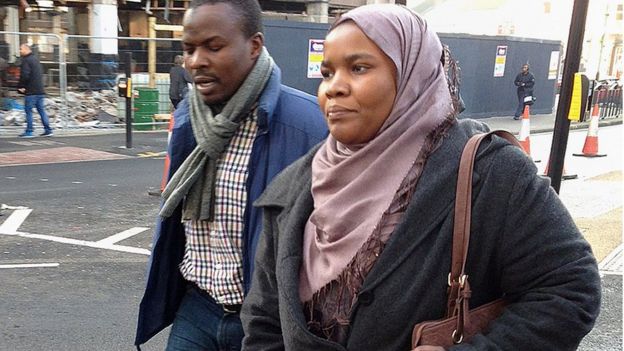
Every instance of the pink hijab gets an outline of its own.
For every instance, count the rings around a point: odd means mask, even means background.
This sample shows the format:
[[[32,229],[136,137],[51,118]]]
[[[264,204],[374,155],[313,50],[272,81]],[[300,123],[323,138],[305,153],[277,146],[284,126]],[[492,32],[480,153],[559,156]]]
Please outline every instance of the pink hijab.
[[[390,205],[395,194],[417,158],[428,134],[441,124],[452,111],[452,104],[441,62],[442,47],[437,34],[429,29],[425,21],[414,12],[403,6],[385,4],[362,6],[343,14],[333,27],[351,19],[395,64],[397,71],[397,93],[393,107],[388,117],[374,138],[366,144],[348,148],[338,142],[330,135],[315,155],[312,164],[312,194],[314,201],[314,209],[306,225],[304,233],[303,261],[300,273],[300,298],[302,302],[310,301],[314,293],[333,280],[343,271],[369,237]]]

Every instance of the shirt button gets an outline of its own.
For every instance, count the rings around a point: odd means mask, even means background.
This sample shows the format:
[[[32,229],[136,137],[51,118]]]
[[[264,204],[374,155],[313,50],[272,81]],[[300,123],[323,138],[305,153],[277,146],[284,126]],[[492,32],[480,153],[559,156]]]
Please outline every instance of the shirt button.
[[[223,267],[223,265],[219,263],[215,264],[214,268],[217,270],[221,270]]]

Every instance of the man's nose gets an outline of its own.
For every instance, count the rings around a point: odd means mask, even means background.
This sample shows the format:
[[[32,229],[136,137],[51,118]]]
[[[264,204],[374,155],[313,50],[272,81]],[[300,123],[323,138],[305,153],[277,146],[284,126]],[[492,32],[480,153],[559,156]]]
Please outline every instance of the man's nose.
[[[203,66],[207,65],[208,61],[205,57],[204,53],[202,48],[198,48],[194,50],[192,54],[187,54],[186,60],[186,64],[187,64],[189,69],[196,69]]]

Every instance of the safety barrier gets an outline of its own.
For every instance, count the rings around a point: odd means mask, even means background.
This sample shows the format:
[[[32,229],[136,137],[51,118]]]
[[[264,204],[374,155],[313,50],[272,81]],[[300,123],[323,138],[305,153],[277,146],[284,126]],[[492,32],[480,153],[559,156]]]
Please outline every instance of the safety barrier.
[[[133,88],[150,87],[158,90],[157,108],[154,112],[154,116],[171,113],[172,108],[169,98],[169,71],[173,65],[174,57],[183,53],[180,39],[120,37],[100,37],[77,35],[60,35],[41,33],[5,32],[0,30],[0,43],[3,36],[10,53],[5,59],[7,68],[0,77],[0,97],[19,102],[20,97],[16,92],[15,86],[19,77],[19,46],[22,42],[31,44],[38,55],[44,69],[44,81],[51,118],[57,126],[69,128],[96,124],[103,127],[122,126],[125,120],[125,99],[117,95],[117,86],[118,79],[124,76],[125,69],[124,58],[126,52],[132,52],[132,78]],[[139,129],[167,128],[167,122],[153,117],[149,122],[132,122]],[[150,79],[148,57],[149,41],[154,41],[156,50],[155,74]],[[2,99],[0,106],[6,108],[16,105]]]
[[[622,117],[622,86],[618,81],[612,80],[596,81],[592,90],[592,95],[590,98],[590,104],[588,105],[588,109],[593,109],[596,104],[599,108],[599,116],[600,120]],[[590,114],[588,110],[588,117]]]

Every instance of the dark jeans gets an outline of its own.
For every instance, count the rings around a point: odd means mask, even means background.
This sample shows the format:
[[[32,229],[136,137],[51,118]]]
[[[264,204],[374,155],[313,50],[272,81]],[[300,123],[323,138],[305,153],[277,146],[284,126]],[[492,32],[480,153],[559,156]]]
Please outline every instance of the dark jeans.
[[[45,95],[25,95],[25,111],[27,126],[25,131],[31,133],[34,131],[33,122],[33,116],[32,111],[33,107],[36,108],[41,118],[42,124],[46,132],[52,131],[52,130],[49,124],[49,120],[44,108],[44,103]]]
[[[222,308],[207,293],[198,291],[197,287],[189,287],[176,314],[165,351],[240,351],[244,334],[238,313],[225,314]]]

